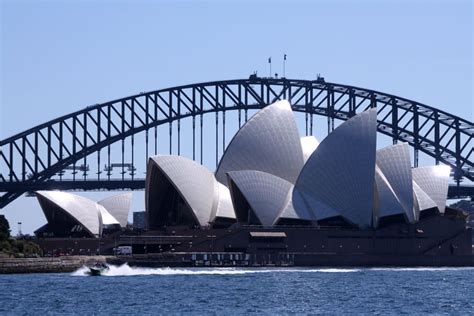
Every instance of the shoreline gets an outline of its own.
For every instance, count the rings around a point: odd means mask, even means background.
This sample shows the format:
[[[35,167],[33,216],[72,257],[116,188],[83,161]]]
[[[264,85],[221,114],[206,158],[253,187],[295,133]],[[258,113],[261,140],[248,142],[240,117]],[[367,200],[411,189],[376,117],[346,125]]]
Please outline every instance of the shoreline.
[[[80,268],[85,265],[93,264],[98,261],[104,262],[108,260],[106,256],[63,256],[61,257],[51,257],[29,258],[0,258],[0,274],[17,274],[40,273],[55,273],[72,272]]]
[[[221,262],[212,260],[206,261],[201,260],[197,261],[189,261],[182,258],[167,259],[163,258],[144,258],[105,256],[98,255],[96,256],[71,256],[51,257],[29,258],[0,258],[0,274],[58,273],[62,273],[73,272],[84,266],[92,265],[99,261],[118,266],[127,263],[132,267],[146,267],[150,268],[165,267],[182,267],[217,268],[242,267],[251,268],[286,267],[329,267],[331,268],[396,267],[404,268],[409,267],[474,267],[474,255],[462,256],[456,260],[444,260],[441,258],[425,257],[409,258],[399,258],[402,260],[375,260],[366,256],[359,256],[355,255],[345,256],[324,256],[329,258],[317,260],[299,260],[290,264],[282,262],[265,263],[247,262]],[[339,262],[340,264],[334,266],[334,262]]]

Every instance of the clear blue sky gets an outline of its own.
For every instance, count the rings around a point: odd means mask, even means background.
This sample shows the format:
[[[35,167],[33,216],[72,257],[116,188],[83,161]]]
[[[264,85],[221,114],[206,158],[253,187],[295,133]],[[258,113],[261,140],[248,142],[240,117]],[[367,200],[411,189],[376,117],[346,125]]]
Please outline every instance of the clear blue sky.
[[[288,56],[286,77],[312,79],[320,72],[330,81],[370,88],[402,96],[437,107],[472,121],[474,113],[473,92],[473,1],[202,1],[1,1],[1,68],[0,139],[4,138],[53,118],[93,104],[140,92],[182,84],[223,79],[246,78],[254,69],[264,76],[268,74],[267,57],[273,56],[273,72],[281,72],[281,58],[285,52]],[[0,212],[8,217],[15,234],[18,220],[23,222],[23,232],[33,233],[45,220],[35,199],[22,197]],[[134,210],[143,210],[143,193],[135,193]],[[108,195],[95,193],[85,195],[95,199]]]

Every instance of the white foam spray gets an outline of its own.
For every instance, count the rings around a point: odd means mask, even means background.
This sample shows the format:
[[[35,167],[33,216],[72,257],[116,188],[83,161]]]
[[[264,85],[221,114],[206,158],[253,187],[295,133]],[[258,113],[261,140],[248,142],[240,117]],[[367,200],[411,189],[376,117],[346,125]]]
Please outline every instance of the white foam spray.
[[[155,268],[131,267],[126,263],[119,266],[110,265],[110,269],[104,272],[103,276],[111,277],[116,276],[127,276],[158,275],[166,276],[175,275],[243,275],[250,274],[273,273],[350,273],[364,271],[369,272],[374,271],[409,272],[445,271],[474,270],[474,267],[420,267],[406,268],[402,267],[378,268],[320,268],[316,269],[306,268],[168,268]],[[85,265],[71,274],[73,276],[89,276],[89,268],[88,269]]]
[[[398,272],[409,271],[417,271],[424,272],[429,271],[453,271],[470,270],[474,270],[474,267],[394,267],[390,268],[371,268],[367,270],[376,271],[394,271]]]
[[[120,266],[109,265],[110,269],[106,271],[101,275],[106,276],[129,276],[152,275],[240,275],[262,273],[278,273],[285,272],[314,273],[318,272],[325,273],[342,273],[357,272],[361,269],[341,269],[331,268],[315,269],[293,268],[243,268],[161,268],[131,267],[126,263]],[[89,276],[89,270],[85,265],[71,274],[73,276]]]

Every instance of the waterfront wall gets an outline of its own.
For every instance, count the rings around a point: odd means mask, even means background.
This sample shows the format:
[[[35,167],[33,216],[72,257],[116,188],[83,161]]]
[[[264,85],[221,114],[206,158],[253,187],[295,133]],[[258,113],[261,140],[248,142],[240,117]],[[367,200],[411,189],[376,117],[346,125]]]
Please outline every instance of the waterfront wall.
[[[0,258],[0,274],[27,273],[49,273],[72,272],[85,265],[93,264],[98,261],[105,262],[107,258],[104,256],[66,256],[62,257],[53,257],[31,258]]]

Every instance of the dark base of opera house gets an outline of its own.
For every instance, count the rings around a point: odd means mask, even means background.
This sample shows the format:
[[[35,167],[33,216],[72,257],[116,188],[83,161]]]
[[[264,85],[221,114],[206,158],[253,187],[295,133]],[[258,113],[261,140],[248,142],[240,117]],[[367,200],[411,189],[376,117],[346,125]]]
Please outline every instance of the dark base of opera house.
[[[279,226],[268,228],[235,224],[227,228],[192,229],[188,227],[169,227],[158,230],[151,230],[133,234],[121,233],[101,238],[38,238],[37,242],[45,254],[56,255],[62,254],[73,255],[111,255],[118,249],[125,247],[133,251],[127,255],[118,255],[109,259],[110,263],[117,264],[128,262],[131,266],[256,266],[474,266],[474,256],[472,252],[472,228],[466,228],[466,220],[459,213],[447,211],[445,215],[431,214],[414,224],[405,224],[395,219],[384,224],[376,230],[362,230],[344,226],[313,227],[309,226]]]

